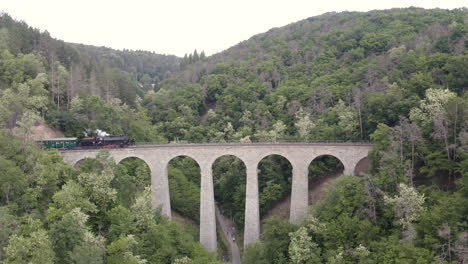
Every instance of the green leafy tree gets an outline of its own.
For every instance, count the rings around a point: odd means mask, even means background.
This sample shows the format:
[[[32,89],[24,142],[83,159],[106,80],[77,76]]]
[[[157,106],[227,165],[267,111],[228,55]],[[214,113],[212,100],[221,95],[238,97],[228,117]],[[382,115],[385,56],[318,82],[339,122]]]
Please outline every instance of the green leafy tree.
[[[88,219],[88,216],[82,212],[79,208],[75,208],[70,212],[64,215],[62,219],[57,222],[52,224],[50,228],[50,234],[54,249],[56,255],[59,262],[71,262],[70,254],[71,254],[76,246],[80,245],[84,238],[86,232],[89,232],[86,223]]]
[[[448,101],[456,96],[456,94],[452,92],[447,89],[443,90],[444,89],[428,89],[425,95],[425,99],[421,100],[419,107],[411,109],[410,118],[411,120],[420,122],[424,126],[432,123],[438,114],[444,112],[444,106]]]
[[[307,140],[311,131],[315,126],[315,125],[311,120],[309,115],[302,109],[300,109],[296,114],[296,119],[295,126],[298,132],[300,139],[305,140]]]
[[[136,198],[135,202],[131,207],[131,211],[133,214],[135,219],[135,223],[138,228],[146,228],[150,226],[153,222],[157,212],[153,208],[151,202],[151,191],[150,187],[147,187],[144,192],[143,192]]]
[[[112,264],[142,264],[146,263],[146,261],[133,253],[138,245],[138,243],[133,236],[129,235],[130,236],[122,236],[117,240],[107,246],[107,263]]]
[[[5,248],[7,247],[10,236],[18,231],[19,226],[19,222],[16,216],[12,214],[8,208],[3,206],[1,207],[0,208],[0,259],[4,259],[5,255]]]
[[[147,164],[143,161],[139,159],[134,158],[130,158],[124,160],[120,163],[114,168],[114,177],[112,181],[112,186],[117,192],[117,202],[129,208],[132,203],[133,203],[137,193],[142,192],[145,188],[151,184],[150,170]]]
[[[136,228],[135,221],[135,217],[131,211],[122,205],[118,205],[117,207],[112,208],[109,212],[108,216],[110,223],[109,232],[110,240],[113,241],[119,238],[119,237],[132,234]]]
[[[105,241],[104,237],[100,236],[96,236],[90,232],[85,232],[81,242],[73,248],[73,250],[69,255],[72,263],[83,264],[89,263],[94,264],[99,264],[104,263],[105,249]]]
[[[23,172],[13,161],[5,159],[4,157],[0,156],[0,183],[1,197],[1,201],[7,204],[11,201],[14,201],[18,199],[24,190],[27,185],[27,179]]]
[[[398,218],[398,224],[402,226],[403,228],[407,228],[412,222],[416,221],[424,210],[424,194],[420,195],[413,187],[409,187],[402,183],[399,186],[399,195],[393,198],[389,197],[385,197],[385,202],[390,205],[394,207],[394,211]]]
[[[171,203],[176,210],[183,215],[188,217],[193,220],[197,222],[199,221],[200,193],[200,188],[197,184],[190,180],[184,172],[186,172],[186,169],[182,170],[169,165],[168,172],[169,170],[169,179],[170,193]]]
[[[86,194],[85,189],[81,185],[74,181],[70,179],[66,184],[62,186],[62,190],[55,193],[53,197],[53,200],[57,206],[59,208],[63,209],[65,213],[69,212],[76,208],[80,208],[83,212],[88,213],[97,211],[96,205],[91,202]]]
[[[290,239],[289,234],[296,231],[298,227],[283,221],[276,217],[272,217],[267,220],[264,227],[263,235],[263,241],[249,246],[244,254],[243,263],[289,263],[289,251]]]
[[[357,263],[369,263],[369,261],[367,261],[367,257],[370,255],[370,251],[365,247],[361,245],[351,250],[348,250],[344,251],[343,248],[339,248],[339,252],[336,256],[329,258],[328,262],[326,263],[333,264]]]
[[[320,258],[321,251],[317,244],[313,242],[307,231],[306,227],[301,227],[296,231],[289,234],[291,239],[289,246],[289,255],[292,263],[302,264],[303,263],[321,263],[321,256]]]
[[[55,259],[55,254],[53,250],[51,241],[50,241],[46,231],[41,229],[30,234],[30,236],[19,236],[15,234],[10,237],[8,245],[5,249],[5,263],[31,263],[50,264],[54,263]]]
[[[218,205],[224,209],[225,215],[232,216],[238,228],[242,229],[244,222],[245,207],[246,169],[244,163],[239,159],[232,156],[223,156],[215,161],[213,164],[213,177],[214,183],[215,199],[218,203]]]
[[[101,173],[81,173],[78,177],[78,181],[83,187],[86,193],[95,204],[102,210],[104,210],[110,206],[116,201],[117,195],[116,190],[111,187],[111,183],[114,177],[113,171],[109,168],[105,168]]]

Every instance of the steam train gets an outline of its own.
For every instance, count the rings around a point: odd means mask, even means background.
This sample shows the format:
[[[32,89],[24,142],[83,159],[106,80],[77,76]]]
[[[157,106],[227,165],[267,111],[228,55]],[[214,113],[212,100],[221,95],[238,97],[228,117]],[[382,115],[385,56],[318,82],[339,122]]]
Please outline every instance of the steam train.
[[[36,140],[36,143],[41,146],[46,148],[67,149],[76,149],[99,148],[105,148],[109,149],[114,148],[122,148],[130,146],[136,143],[127,136],[97,136],[93,137],[75,138],[77,137],[69,138],[55,138],[39,140]]]

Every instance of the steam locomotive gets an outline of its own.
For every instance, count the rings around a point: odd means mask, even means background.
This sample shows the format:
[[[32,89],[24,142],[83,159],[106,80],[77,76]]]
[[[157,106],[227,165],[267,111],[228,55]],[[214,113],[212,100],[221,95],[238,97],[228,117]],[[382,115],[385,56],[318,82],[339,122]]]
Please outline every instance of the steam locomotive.
[[[105,148],[109,149],[114,148],[122,148],[130,146],[136,143],[127,136],[96,136],[94,137],[85,137],[80,139],[75,137],[71,138],[55,138],[39,140],[36,140],[36,143],[43,147],[47,148],[66,149],[76,149],[99,148]]]

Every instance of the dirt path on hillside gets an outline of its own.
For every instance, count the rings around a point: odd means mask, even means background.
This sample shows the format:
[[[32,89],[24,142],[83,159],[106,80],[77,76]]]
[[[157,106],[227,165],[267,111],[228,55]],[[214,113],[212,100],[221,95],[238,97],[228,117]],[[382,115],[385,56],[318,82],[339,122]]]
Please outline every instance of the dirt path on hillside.
[[[316,182],[311,184],[309,187],[309,205],[313,205],[314,204],[320,200],[325,196],[325,191],[328,186],[337,178],[342,175],[342,171],[325,177]]]
[[[218,206],[216,205],[215,209],[216,213],[216,217],[225,236],[228,241],[231,251],[231,255],[232,253],[231,259],[233,264],[240,264],[240,253],[239,248],[235,240],[233,240],[233,236],[232,234],[234,223],[228,218],[221,214],[221,213]]]
[[[30,139],[35,140],[45,139],[52,138],[57,138],[64,137],[62,133],[56,129],[53,128],[45,124],[38,122],[31,128],[31,133],[29,136]],[[13,134],[20,137],[23,137],[23,135],[19,134],[18,129],[17,127],[13,129]]]

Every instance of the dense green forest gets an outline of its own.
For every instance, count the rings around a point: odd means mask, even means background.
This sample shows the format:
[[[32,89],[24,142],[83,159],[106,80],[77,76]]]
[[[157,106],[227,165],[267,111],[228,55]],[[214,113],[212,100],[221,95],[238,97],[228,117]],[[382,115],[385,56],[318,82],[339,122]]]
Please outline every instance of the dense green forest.
[[[127,134],[137,142],[204,142],[311,141],[332,140],[373,142],[369,172],[362,176],[342,176],[336,180],[302,223],[292,224],[275,217],[265,220],[261,240],[245,249],[243,263],[467,263],[468,259],[468,25],[468,9],[452,10],[409,8],[381,11],[329,13],[270,30],[210,57],[196,51],[182,58],[141,51],[122,51],[68,43],[55,39],[3,13],[0,17],[0,207],[0,261],[7,263],[145,263],[209,263],[217,260],[197,243],[197,234],[166,219],[149,207],[148,170],[139,160],[129,160],[115,165],[105,152],[75,168],[65,165],[56,151],[39,150],[30,140],[33,125],[42,121],[72,137],[98,129],[114,134]],[[245,197],[245,165],[235,157],[224,157],[215,162],[213,170],[216,201],[242,230],[243,225]],[[179,158],[170,163],[169,171],[172,208],[184,216],[199,222],[199,168],[194,160]],[[291,164],[280,156],[269,156],[259,164],[260,209],[263,216],[291,192]],[[340,169],[339,160],[323,156],[309,166],[309,176],[312,183]]]

